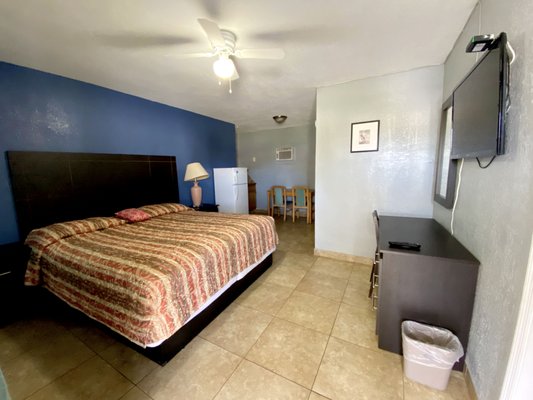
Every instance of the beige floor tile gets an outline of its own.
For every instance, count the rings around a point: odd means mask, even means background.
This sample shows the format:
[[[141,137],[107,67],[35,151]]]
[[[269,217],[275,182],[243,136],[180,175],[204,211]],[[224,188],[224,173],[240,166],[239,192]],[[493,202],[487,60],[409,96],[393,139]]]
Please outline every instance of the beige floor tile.
[[[98,354],[113,344],[117,343],[117,341],[113,336],[89,321],[85,322],[78,325],[70,327],[69,329],[72,334],[78,338],[90,348]]]
[[[200,336],[217,345],[240,356],[244,356],[253,345],[261,334],[266,328],[272,319],[271,315],[249,308],[241,306],[237,304],[232,304],[222,313],[207,327],[200,333]]]
[[[280,264],[287,267],[292,267],[300,269],[309,270],[317,259],[315,256],[306,254],[288,252]]]
[[[290,400],[307,400],[309,394],[308,390],[274,373],[244,359],[235,372],[224,386],[220,392],[215,398],[215,400],[228,400],[232,399],[247,400],[254,400],[258,399],[267,400],[281,400],[285,399]]]
[[[361,264],[355,263],[353,267],[352,272],[350,276],[350,282],[369,282],[372,267],[371,265]]]
[[[201,338],[197,337],[166,365],[153,371],[139,383],[138,387],[155,400],[175,399],[178,394],[181,398],[189,400],[212,399],[231,375],[240,362],[241,358]]]
[[[309,244],[305,243],[298,243],[298,244],[292,247],[291,248],[292,251],[301,253],[306,255],[313,256],[314,254],[314,245],[310,246]]]
[[[9,387],[10,392],[13,399],[24,398],[35,392],[64,374],[68,371],[94,356],[95,353],[80,341],[65,330],[54,335],[47,336],[43,338],[39,346],[3,364],[2,369]]]
[[[101,357],[132,382],[136,384],[159,365],[139,353],[123,344],[117,342],[104,350],[100,354]]]
[[[15,358],[23,353],[42,346],[43,340],[50,336],[55,336],[66,332],[65,328],[61,326],[53,320],[43,319],[36,319],[27,321],[18,321],[0,329],[0,366],[4,365],[4,363]]]
[[[313,238],[312,236],[313,230],[307,229],[300,224],[293,224],[290,222],[291,227],[286,224],[277,224],[279,227],[279,237],[283,243],[288,243],[302,241],[308,241]]]
[[[134,385],[125,378],[98,356],[94,357],[80,365],[28,398],[28,400],[47,400],[51,399],[58,400],[85,399],[83,400],[118,399],[130,390]]]
[[[276,228],[281,242],[282,238],[284,241],[291,240],[295,240],[301,238],[310,239],[314,239],[314,224],[307,224],[304,219],[297,219],[293,224],[292,217],[288,215],[287,217],[287,221],[283,223],[283,216],[279,217],[275,216],[276,224]]]
[[[469,400],[468,390],[464,378],[453,373],[452,374],[447,387],[445,391],[440,391],[412,381],[404,376],[404,400],[424,400],[428,399],[441,400]]]
[[[347,279],[343,279],[317,272],[309,271],[300,283],[296,288],[299,291],[339,301],[342,299],[348,282]]]
[[[266,283],[261,283],[253,285],[244,292],[236,301],[239,304],[267,313],[271,315],[275,315],[283,305],[292,292],[291,288],[286,287],[274,284]]]
[[[261,276],[260,281],[287,287],[292,289],[296,287],[306,274],[306,270],[298,268],[286,266],[282,263],[274,267],[272,267]]]
[[[327,398],[318,394],[315,392],[311,392],[309,399],[310,400],[331,400]]]
[[[289,252],[291,250],[291,246],[292,246],[294,242],[289,240],[285,236],[285,239],[281,233],[282,232],[278,232],[279,239],[280,241],[277,246],[277,249],[285,252]]]
[[[314,379],[320,363],[327,342],[328,336],[307,328],[282,320],[275,318],[263,333],[247,355],[246,358],[307,388],[311,388]]]
[[[333,326],[340,304],[338,301],[331,300],[321,297],[297,291],[294,291],[285,304],[278,313],[277,317],[329,335]]]
[[[278,244],[278,248],[281,250],[289,252],[299,253],[311,256],[313,253],[312,247],[305,243],[295,242],[286,242]]]
[[[371,349],[377,349],[377,337],[375,334],[375,312],[368,308],[355,307],[348,304],[342,303],[339,310],[331,335],[338,338],[352,343],[361,346]]]
[[[403,375],[400,356],[388,352],[371,350],[331,337],[328,344],[324,357],[312,389],[318,393],[329,398],[337,400],[369,399],[398,400],[403,399]]]
[[[119,399],[121,400],[151,400],[151,397],[150,397],[138,388],[137,387],[133,387],[130,391],[127,392],[124,396]]]
[[[278,249],[272,254],[273,260],[273,266],[280,264],[286,256],[287,254],[286,252]]]
[[[345,303],[362,308],[366,308],[371,309],[371,299],[368,297],[370,285],[370,281],[368,280],[364,282],[354,281],[349,281],[345,292],[342,301]]]
[[[330,259],[329,258],[319,257],[316,261],[311,269],[311,271],[322,273],[343,279],[347,279],[350,277],[354,264],[349,262],[342,261]]]

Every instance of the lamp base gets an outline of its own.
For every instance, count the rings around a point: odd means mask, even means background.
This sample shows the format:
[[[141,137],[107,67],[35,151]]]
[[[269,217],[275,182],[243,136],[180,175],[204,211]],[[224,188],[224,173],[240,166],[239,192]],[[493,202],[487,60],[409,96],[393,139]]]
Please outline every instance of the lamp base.
[[[197,181],[194,181],[194,185],[191,188],[191,196],[193,204],[193,207],[198,207],[201,205],[202,199],[202,188],[199,186]]]

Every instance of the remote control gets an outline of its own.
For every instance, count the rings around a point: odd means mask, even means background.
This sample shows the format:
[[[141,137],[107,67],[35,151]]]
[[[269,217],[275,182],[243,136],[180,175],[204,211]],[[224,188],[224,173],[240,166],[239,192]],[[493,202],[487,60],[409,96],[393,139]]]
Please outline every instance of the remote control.
[[[389,241],[389,247],[391,248],[395,248],[409,250],[415,250],[419,251],[421,247],[422,246],[418,243],[406,242],[393,241]]]

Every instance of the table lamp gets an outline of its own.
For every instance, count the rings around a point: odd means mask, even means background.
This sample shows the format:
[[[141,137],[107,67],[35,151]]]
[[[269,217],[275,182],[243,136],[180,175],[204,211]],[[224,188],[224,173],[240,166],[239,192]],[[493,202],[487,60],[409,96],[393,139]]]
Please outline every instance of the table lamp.
[[[194,181],[194,184],[191,188],[191,196],[193,203],[193,207],[198,207],[201,205],[202,197],[202,190],[197,181],[209,178],[209,174],[207,172],[199,162],[194,162],[188,164],[186,168],[185,181]]]

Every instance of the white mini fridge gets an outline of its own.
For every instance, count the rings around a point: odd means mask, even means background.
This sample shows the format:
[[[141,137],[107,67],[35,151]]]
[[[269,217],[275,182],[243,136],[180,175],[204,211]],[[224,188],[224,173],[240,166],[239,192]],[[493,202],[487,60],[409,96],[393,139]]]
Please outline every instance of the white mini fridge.
[[[227,213],[249,214],[248,196],[248,183],[247,168],[214,168],[215,200],[219,207],[219,212]]]

